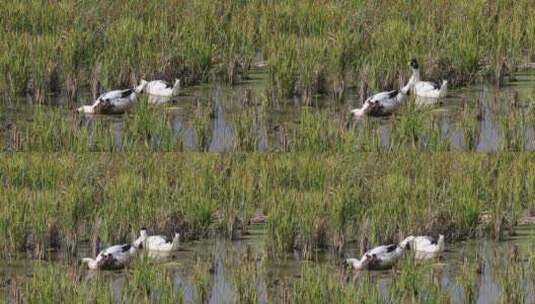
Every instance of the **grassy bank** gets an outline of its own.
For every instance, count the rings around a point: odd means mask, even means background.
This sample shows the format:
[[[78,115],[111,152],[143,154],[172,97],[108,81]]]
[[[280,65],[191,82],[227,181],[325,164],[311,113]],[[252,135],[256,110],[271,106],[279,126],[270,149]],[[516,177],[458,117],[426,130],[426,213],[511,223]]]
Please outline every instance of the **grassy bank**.
[[[410,233],[445,233],[449,240],[487,234],[497,239],[510,232],[524,214],[535,210],[533,188],[535,160],[529,155],[504,155],[500,156],[439,154],[421,155],[411,153],[335,155],[324,154],[252,155],[149,154],[27,154],[5,155],[0,161],[0,180],[3,186],[0,190],[0,246],[5,254],[21,249],[42,256],[50,248],[74,249],[81,242],[100,236],[106,244],[133,239],[140,227],[145,226],[153,231],[168,233],[178,230],[188,239],[218,235],[231,238],[247,232],[248,223],[260,212],[268,216],[267,236],[272,254],[295,249],[305,252],[319,248],[341,250],[349,243],[367,237],[373,242],[395,241]]]
[[[171,81],[174,77],[182,77],[187,85],[217,78],[230,83],[237,83],[246,77],[258,55],[267,62],[270,87],[276,96],[302,95],[307,101],[316,93],[327,93],[340,97],[349,86],[377,88],[397,86],[400,78],[407,77],[407,59],[417,56],[424,65],[425,75],[430,78],[449,78],[454,85],[469,82],[484,74],[498,79],[505,71],[514,70],[519,63],[530,62],[535,50],[535,18],[533,13],[535,6],[532,1],[473,1],[465,3],[452,3],[441,1],[390,1],[383,3],[372,1],[277,1],[191,1],[169,0],[131,1],[127,2],[75,1],[50,2],[17,0],[10,3],[0,14],[0,91],[4,96],[4,102],[25,92],[42,102],[50,92],[63,93],[75,98],[81,87],[90,85],[93,89],[99,83],[108,88],[130,86],[141,78],[163,78]]]

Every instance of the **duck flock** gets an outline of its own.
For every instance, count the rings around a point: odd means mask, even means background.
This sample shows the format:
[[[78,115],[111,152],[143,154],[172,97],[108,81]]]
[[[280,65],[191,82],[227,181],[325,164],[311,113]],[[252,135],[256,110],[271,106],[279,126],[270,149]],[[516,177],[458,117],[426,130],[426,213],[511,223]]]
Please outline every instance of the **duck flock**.
[[[444,98],[447,93],[448,82],[444,79],[441,84],[420,80],[420,74],[419,65],[416,59],[412,59],[409,63],[413,73],[407,84],[398,90],[383,92],[374,95],[366,99],[361,108],[352,110],[351,113],[358,117],[367,116],[385,116],[394,113],[412,92],[417,98],[434,99]],[[396,263],[406,250],[414,250],[418,258],[434,257],[444,251],[445,244],[443,234],[437,237],[423,236],[409,236],[398,244],[379,246],[365,252],[360,259],[353,258],[347,259],[346,263],[350,265],[356,270],[372,270],[390,268]],[[177,232],[172,239],[168,239],[164,236],[158,235],[149,236],[147,230],[143,228],[140,232],[140,236],[132,243],[111,246],[99,252],[96,258],[85,258],[81,261],[87,264],[89,269],[115,269],[124,267],[135,257],[139,250],[143,249],[153,253],[157,252],[166,253],[178,251],[180,236]],[[92,105],[88,105],[78,108],[78,112],[89,114],[120,114],[130,109],[135,103],[136,99],[139,94],[145,93],[152,97],[168,99],[178,96],[180,89],[180,80],[176,79],[174,85],[160,80],[149,81],[141,80],[140,84],[133,89],[115,90],[100,95]]]
[[[390,115],[397,111],[402,103],[411,92],[416,96],[417,102],[424,103],[426,99],[429,100],[435,100],[446,97],[448,88],[448,80],[443,80],[441,84],[428,81],[422,81],[420,78],[419,64],[415,58],[410,61],[410,66],[412,70],[412,75],[407,84],[398,90],[382,92],[374,95],[366,99],[361,108],[351,110],[352,114],[358,117],[365,116],[385,116]]]
[[[92,270],[107,269],[109,270],[122,268],[128,265],[141,249],[147,250],[150,253],[170,253],[179,250],[180,234],[177,232],[171,240],[161,235],[148,235],[148,231],[145,227],[140,230],[140,236],[130,244],[113,245],[99,252],[95,258],[83,258],[81,262],[87,264],[88,268]]]
[[[382,245],[366,251],[360,259],[352,258],[347,259],[346,263],[351,266],[356,270],[379,270],[391,268],[402,256],[406,250],[414,250],[416,258],[423,259],[432,258],[437,256],[444,251],[445,247],[444,234],[437,237],[425,236],[410,236],[406,238],[398,244]],[[166,254],[178,251],[180,243],[180,234],[177,232],[171,240],[161,235],[148,235],[147,228],[141,228],[139,237],[130,244],[113,245],[99,252],[95,258],[91,258],[87,257],[82,259],[82,263],[85,263],[90,270],[111,270],[123,268],[130,263],[140,250],[145,250],[152,254]]]
[[[445,250],[445,244],[444,235],[439,235],[438,237],[424,236],[409,236],[399,243],[379,246],[365,252],[360,259],[352,258],[347,259],[346,262],[356,270],[376,270],[387,269],[393,266],[402,256],[406,250],[414,250],[416,258],[423,259],[432,258],[437,256]]]
[[[387,116],[392,114],[397,111],[407,96],[413,93],[420,103],[424,100],[435,100],[443,98],[447,95],[448,85],[448,80],[443,80],[441,84],[429,81],[421,81],[419,66],[417,59],[413,59],[409,62],[413,73],[407,84],[400,89],[378,93],[366,99],[361,108],[351,110],[352,114],[358,117],[367,116]],[[145,93],[151,97],[148,102],[157,103],[165,102],[179,95],[180,91],[180,80],[177,78],[173,84],[160,80],[156,80],[150,81],[142,80],[138,86],[129,89],[109,91],[99,96],[92,105],[83,105],[76,110],[80,113],[91,114],[121,114],[129,110],[134,105],[138,95]]]
[[[158,103],[161,101],[167,101],[174,97],[178,96],[180,91],[180,80],[176,79],[174,85],[161,80],[156,80],[148,82],[145,80],[141,80],[140,84],[133,89],[115,90],[104,93],[97,98],[92,105],[83,105],[76,110],[80,113],[91,114],[121,114],[133,107],[139,94],[145,93],[153,98],[148,99],[154,103]]]

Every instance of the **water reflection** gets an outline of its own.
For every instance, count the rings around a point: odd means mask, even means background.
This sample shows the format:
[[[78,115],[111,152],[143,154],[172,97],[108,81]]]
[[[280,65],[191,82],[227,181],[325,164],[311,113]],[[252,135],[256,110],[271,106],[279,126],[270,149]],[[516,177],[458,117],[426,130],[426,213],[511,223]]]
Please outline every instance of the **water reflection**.
[[[148,102],[149,104],[158,105],[163,105],[177,100],[177,98],[175,97],[170,97],[149,95],[148,98]]]
[[[216,91],[214,96],[215,108],[215,117],[213,123],[212,140],[209,147],[209,151],[214,152],[222,152],[231,151],[234,145],[234,135],[233,130],[228,119],[227,114],[223,107],[223,102],[222,93],[220,89]]]
[[[419,260],[432,260],[440,258],[441,254],[439,253],[435,253],[418,251],[416,253],[415,251],[414,257]]]
[[[479,99],[485,101],[480,103],[480,110],[483,115],[482,119],[480,119],[479,136],[477,136],[478,140],[477,145],[477,151],[486,152],[490,152],[497,151],[500,145],[501,141],[501,133],[499,132],[496,120],[495,121],[496,116],[493,112],[491,103],[487,102],[491,97],[483,91]]]

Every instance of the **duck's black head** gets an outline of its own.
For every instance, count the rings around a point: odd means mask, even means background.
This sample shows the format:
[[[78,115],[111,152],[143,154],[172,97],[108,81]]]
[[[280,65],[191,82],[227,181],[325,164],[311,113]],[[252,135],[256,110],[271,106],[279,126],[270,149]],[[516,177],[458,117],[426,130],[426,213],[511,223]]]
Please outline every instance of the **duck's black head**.
[[[420,68],[419,67],[418,61],[414,58],[412,60],[411,58],[410,64],[411,68],[416,69]]]

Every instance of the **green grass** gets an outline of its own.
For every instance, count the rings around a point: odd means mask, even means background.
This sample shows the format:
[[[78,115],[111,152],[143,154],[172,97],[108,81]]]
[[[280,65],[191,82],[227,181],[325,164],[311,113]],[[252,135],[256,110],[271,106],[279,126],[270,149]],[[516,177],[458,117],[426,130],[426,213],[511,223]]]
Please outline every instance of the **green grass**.
[[[394,1],[380,8],[372,1],[330,1],[320,4],[310,1],[280,1],[268,4],[261,1],[213,1],[205,0],[190,2],[167,0],[138,1],[109,3],[65,1],[61,3],[17,0],[0,13],[0,39],[0,90],[8,100],[28,90],[40,101],[45,101],[48,94],[75,90],[96,80],[109,88],[131,86],[141,78],[183,78],[185,84],[209,81],[214,74],[227,83],[237,83],[246,78],[258,53],[269,63],[268,73],[272,89],[279,96],[300,95],[309,103],[317,93],[327,93],[340,98],[348,87],[369,84],[375,89],[396,86],[400,75],[408,75],[406,61],[412,57],[419,57],[428,78],[449,78],[452,84],[470,83],[482,75],[500,76],[503,64],[513,68],[529,60],[534,53],[534,4],[530,1],[475,1],[464,3],[446,3],[439,1]],[[90,77],[98,70],[95,80]]]
[[[179,230],[186,240],[216,237],[232,239],[247,232],[249,223],[259,209],[268,217],[266,231],[267,258],[247,252],[232,252],[226,262],[237,303],[259,302],[258,287],[269,272],[264,261],[296,251],[311,261],[315,252],[341,251],[366,237],[374,244],[398,241],[402,235],[444,233],[449,241],[485,236],[503,240],[510,234],[525,213],[535,213],[533,156],[525,154],[482,155],[418,153],[451,151],[452,147],[433,113],[408,102],[393,119],[354,121],[334,103],[321,110],[314,108],[321,94],[340,101],[350,88],[375,90],[397,87],[408,75],[407,59],[418,57],[426,79],[448,78],[455,87],[489,77],[499,82],[508,66],[513,69],[535,56],[535,6],[532,1],[476,1],[461,3],[442,1],[396,1],[380,7],[374,1],[270,1],[137,1],[124,2],[15,0],[0,13],[0,108],[26,94],[43,104],[51,94],[74,94],[99,82],[106,88],[130,87],[143,78],[182,79],[185,86],[214,80],[234,85],[248,78],[257,57],[268,62],[266,97],[257,108],[242,104],[246,109],[227,117],[235,136],[232,154],[158,153],[183,151],[190,129],[196,151],[210,151],[218,105],[214,100],[199,103],[179,134],[170,124],[167,111],[149,106],[144,97],[124,120],[80,117],[66,107],[33,106],[26,120],[16,120],[10,129],[1,130],[2,150],[45,153],[5,154],[0,159],[0,244],[4,257],[23,251],[43,259],[53,250],[70,250],[97,235],[106,243],[129,242],[141,226],[165,235]],[[305,265],[300,276],[275,287],[286,302],[425,303],[449,303],[450,295],[435,281],[435,270],[405,258],[395,271],[385,295],[379,282],[369,275],[357,281],[342,281],[336,265]],[[29,303],[85,302],[108,303],[113,301],[109,280],[104,276],[82,281],[80,268],[39,262],[34,265],[31,277],[11,282],[12,290]],[[171,270],[140,257],[127,272],[119,297],[121,302],[183,302],[183,291],[176,288]],[[500,301],[506,303],[526,301],[523,282],[533,284],[533,257],[528,257],[528,268],[510,256],[494,275],[502,290]],[[524,133],[532,123],[532,112],[516,109],[499,117],[498,125],[504,136],[500,151],[524,151],[528,140]],[[466,151],[476,151],[480,134],[482,104],[466,105],[458,124]],[[211,298],[213,261],[198,260],[192,271],[195,302],[206,302]],[[477,299],[478,262],[466,261],[462,272],[454,274],[468,303]],[[271,126],[271,109],[293,96],[301,97],[303,105],[293,121]],[[268,141],[268,151],[278,149],[272,142],[275,126],[286,136],[279,150],[288,154],[241,154],[259,151],[264,134]]]
[[[130,113],[124,123],[114,123],[112,118],[108,120],[100,116],[94,117],[85,117],[72,112],[67,112],[59,108],[52,108],[44,106],[38,106],[30,113],[31,117],[30,122],[21,121],[25,128],[15,129],[16,133],[6,133],[7,142],[3,148],[7,150],[47,152],[55,151],[72,152],[94,152],[151,151],[180,151],[184,150],[183,134],[172,129],[168,122],[167,114],[163,109],[151,106],[147,102],[146,98],[142,97],[137,103],[134,111]]]
[[[77,267],[59,264],[34,263],[30,276],[21,275],[11,278],[9,299],[22,300],[26,303],[55,303],[60,302],[109,303],[114,301],[144,303],[184,303],[186,292],[172,281],[175,274],[180,272],[181,280],[192,284],[191,296],[195,302],[205,303],[215,291],[215,284],[228,283],[224,285],[226,300],[242,303],[254,303],[265,300],[284,303],[304,302],[309,303],[323,303],[331,301],[338,303],[450,303],[455,299],[466,303],[476,301],[481,291],[488,292],[480,286],[484,277],[491,281],[484,285],[496,284],[499,303],[524,302],[529,299],[534,282],[533,254],[517,254],[510,248],[495,248],[497,255],[493,257],[491,253],[481,256],[482,252],[469,253],[459,264],[452,264],[447,268],[428,261],[415,261],[409,253],[387,275],[370,272],[355,273],[332,263],[305,262],[296,271],[296,276],[273,277],[266,270],[271,265],[249,248],[233,249],[226,255],[219,257],[221,265],[227,272],[219,274],[218,281],[209,268],[216,258],[197,263],[189,270],[177,270],[141,256],[122,274],[90,273]],[[444,286],[444,277],[455,283]]]
[[[13,284],[26,303],[113,303],[117,298],[112,288],[117,288],[117,284],[113,285],[105,274],[97,274],[87,279],[81,269],[62,265],[45,264],[37,262],[33,264],[32,278],[25,280],[21,280],[20,286]],[[175,287],[167,270],[163,267],[145,258],[139,258],[133,265],[124,283],[120,284],[118,297],[120,302],[153,303],[182,303],[183,297],[181,290]]]
[[[345,155],[313,154],[266,155],[126,154],[27,154],[5,156],[0,162],[0,179],[4,186],[0,191],[0,246],[9,252],[28,248],[38,255],[45,254],[48,248],[68,248],[97,234],[106,242],[128,241],[142,225],[168,234],[180,230],[186,238],[203,238],[216,235],[231,238],[238,232],[247,230],[246,225],[259,208],[269,217],[267,238],[273,255],[295,249],[307,252],[317,249],[343,248],[347,242],[358,241],[365,236],[374,242],[396,241],[400,235],[418,233],[445,233],[450,240],[477,236],[480,229],[479,217],[484,213],[492,217],[487,230],[490,236],[503,235],[514,232],[514,227],[525,211],[533,209],[530,189],[533,176],[531,169],[533,160],[529,155],[501,156],[398,153],[394,155],[368,154]]]

